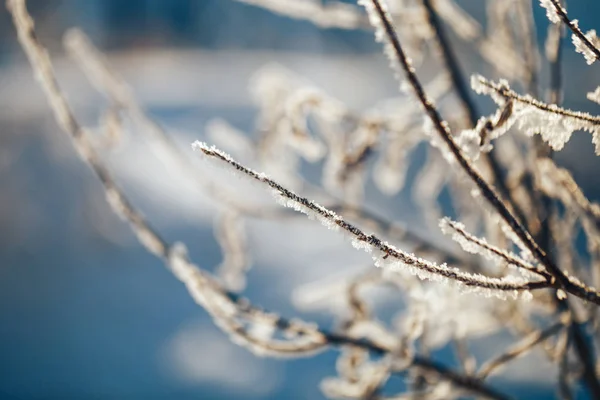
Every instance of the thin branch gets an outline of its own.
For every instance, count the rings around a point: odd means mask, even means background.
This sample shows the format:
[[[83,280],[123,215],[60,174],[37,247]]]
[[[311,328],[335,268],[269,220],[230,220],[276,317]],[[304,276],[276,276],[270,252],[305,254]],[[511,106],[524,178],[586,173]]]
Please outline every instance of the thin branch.
[[[481,91],[480,87],[484,87],[490,89],[503,97],[538,109],[552,114],[575,119],[587,123],[594,125],[600,125],[600,116],[595,116],[588,113],[570,110],[560,107],[555,104],[551,104],[545,103],[528,95],[521,95],[507,87],[505,83],[502,81],[498,83],[488,80],[480,76],[475,76],[472,81],[477,90]],[[483,89],[484,93],[487,90]]]
[[[550,65],[550,84],[549,103],[557,105],[561,103],[563,92],[563,67],[562,63],[563,53],[563,39],[565,32],[564,23],[549,25],[547,32],[546,47],[546,57]]]
[[[569,352],[571,341],[571,335],[569,331],[565,331],[562,337],[559,338],[560,342],[558,358],[559,356],[558,375],[558,393],[561,399],[562,400],[572,400],[574,399],[569,380],[570,374],[568,362],[569,360]]]
[[[319,220],[326,226],[335,230],[341,230],[350,236],[354,247],[374,253],[373,257],[377,265],[398,268],[406,267],[414,269],[414,273],[423,278],[429,279],[455,281],[467,286],[483,288],[492,291],[526,291],[548,287],[548,283],[544,281],[511,282],[508,277],[500,279],[486,277],[482,275],[463,272],[456,268],[450,268],[444,264],[440,265],[418,258],[412,254],[406,253],[383,241],[371,234],[367,234],[332,211],[287,189],[263,174],[250,169],[238,163],[226,154],[212,146],[197,141],[192,144],[194,149],[205,155],[209,159],[216,160],[236,173],[240,173],[244,176],[268,186],[273,189],[273,193],[283,205],[297,210]]]
[[[516,358],[524,355],[536,345],[543,342],[561,331],[565,326],[564,322],[560,322],[547,327],[546,329],[535,331],[526,336],[516,343],[512,345],[502,354],[493,359],[490,360],[483,364],[476,375],[481,379],[485,379],[491,375],[496,370]]]
[[[512,253],[497,247],[489,243],[484,239],[475,236],[466,231],[464,225],[451,220],[447,218],[440,220],[440,226],[443,232],[452,235],[453,240],[457,241],[465,251],[476,254],[481,254],[488,258],[501,260],[513,266],[539,275],[549,282],[552,276],[545,270],[526,261]]]
[[[446,34],[436,11],[430,0],[422,0],[430,23],[436,35],[445,68],[449,73],[453,86],[461,104],[467,115],[470,129],[476,126],[479,118],[479,114],[469,91],[469,86],[462,73],[458,59],[452,49],[449,39]],[[492,151],[485,155],[484,159],[488,164],[493,176],[493,180],[497,185],[500,192],[509,202],[519,221],[527,221],[525,214],[522,209],[514,200],[510,191],[503,177],[500,164],[496,157],[495,153]]]
[[[600,60],[600,50],[579,28],[576,20],[570,20],[565,10],[560,4],[559,0],[541,0],[540,3],[547,11],[547,15],[551,22],[556,23],[562,21],[567,26],[574,36],[574,44],[575,42],[575,37],[580,43],[584,44],[589,51],[589,55],[584,55],[590,64],[595,60]]]

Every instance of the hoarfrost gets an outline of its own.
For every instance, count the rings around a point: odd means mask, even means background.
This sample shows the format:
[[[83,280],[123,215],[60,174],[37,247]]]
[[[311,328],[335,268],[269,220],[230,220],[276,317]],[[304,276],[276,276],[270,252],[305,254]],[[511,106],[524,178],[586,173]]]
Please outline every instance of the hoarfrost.
[[[546,9],[546,13],[547,17],[552,23],[556,24],[560,23],[561,19],[554,5],[551,0],[540,0],[540,5],[544,8]]]
[[[572,41],[574,45],[577,52],[583,55],[588,65],[592,64],[596,61],[597,57],[593,50],[580,37],[573,33],[572,37]],[[600,48],[600,39],[598,38],[595,30],[589,30],[585,35],[590,44],[597,49]],[[573,19],[572,24],[578,29],[578,21]]]
[[[528,95],[520,95],[510,89],[507,82],[503,80],[497,83],[488,80],[476,74],[471,80],[472,88],[479,94],[489,95],[499,106],[505,107],[508,102],[512,102],[510,114],[504,119],[501,129],[495,134],[496,138],[505,132],[516,123],[519,129],[529,136],[540,134],[543,140],[547,142],[554,150],[561,150],[570,138],[574,131],[582,130],[592,133],[596,154],[600,156],[600,117],[586,113],[565,109],[553,104],[546,104]]]
[[[353,246],[371,253],[376,266],[394,270],[405,269],[420,278],[440,282],[451,282],[466,287],[468,291],[477,291],[487,296],[496,296],[504,299],[508,296],[517,297],[519,292],[529,290],[528,284],[532,283],[524,279],[508,276],[501,278],[492,278],[479,274],[472,274],[444,264],[439,265],[402,251],[373,235],[365,233],[330,210],[312,201],[302,197],[276,183],[264,175],[243,166],[221,151],[196,140],[193,145],[194,149],[198,150],[208,158],[212,158],[216,160],[229,165],[231,170],[245,174],[249,178],[259,181],[272,188],[277,199],[285,206],[307,214],[309,218],[316,219],[329,228],[337,231],[342,230],[352,241]]]
[[[589,100],[597,103],[600,104],[600,86],[598,87],[594,90],[596,91],[587,93],[587,99],[589,99]]]

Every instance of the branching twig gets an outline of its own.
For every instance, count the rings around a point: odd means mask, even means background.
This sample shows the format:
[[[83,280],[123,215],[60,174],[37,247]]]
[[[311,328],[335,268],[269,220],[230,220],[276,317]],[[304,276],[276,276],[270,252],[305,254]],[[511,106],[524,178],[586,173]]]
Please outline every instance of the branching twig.
[[[507,99],[508,99],[534,107],[542,111],[552,114],[570,118],[594,125],[600,125],[600,116],[596,116],[586,113],[562,108],[554,104],[548,104],[543,102],[528,95],[521,95],[508,88],[503,82],[497,83],[486,79],[480,76],[475,76],[473,79],[473,84],[477,87],[482,86],[490,89]]]
[[[293,208],[321,221],[324,225],[332,229],[342,231],[350,236],[355,247],[372,253],[377,265],[384,266],[390,265],[393,269],[406,267],[422,278],[450,281],[455,281],[467,286],[476,287],[496,291],[526,291],[548,287],[548,283],[544,281],[513,282],[507,277],[501,279],[485,277],[479,274],[474,274],[463,272],[456,268],[451,268],[445,265],[439,265],[419,258],[411,254],[406,253],[383,241],[371,234],[367,234],[330,210],[285,188],[265,175],[252,170],[238,163],[226,154],[197,140],[193,145],[194,149],[205,155],[209,159],[213,159],[230,168],[233,172],[240,173],[244,176],[268,186],[274,190],[274,194],[284,206]]]
[[[559,23],[561,20],[569,29],[573,34],[575,43],[575,38],[587,48],[589,52],[584,53],[586,59],[590,64],[595,60],[600,59],[600,50],[595,43],[592,42],[581,30],[578,26],[576,20],[570,20],[565,10],[560,4],[559,0],[541,0],[540,2],[543,7],[546,8],[548,17],[552,23]],[[577,50],[581,52],[579,48]]]
[[[399,63],[416,95],[426,112],[439,136],[446,144],[462,168],[477,186],[484,197],[532,253],[556,280],[558,284],[570,293],[600,305],[600,294],[596,291],[583,285],[579,285],[572,283],[539,246],[530,234],[515,217],[500,198],[492,186],[487,183],[481,175],[464,155],[454,139],[447,124],[442,118],[437,110],[425,93],[410,61],[404,52],[387,12],[382,6],[379,0],[363,0],[362,2],[367,8],[369,14],[373,16],[376,26],[380,26],[383,32],[379,32],[380,37],[384,36],[388,40],[395,57]]]
[[[548,272],[541,268],[531,264],[512,253],[492,245],[485,240],[477,237],[466,231],[463,225],[444,217],[440,222],[440,226],[443,232],[452,235],[453,239],[459,243],[465,251],[476,254],[478,253],[482,254],[488,258],[492,258],[504,261],[508,264],[539,275],[548,281],[551,281],[551,276]]]

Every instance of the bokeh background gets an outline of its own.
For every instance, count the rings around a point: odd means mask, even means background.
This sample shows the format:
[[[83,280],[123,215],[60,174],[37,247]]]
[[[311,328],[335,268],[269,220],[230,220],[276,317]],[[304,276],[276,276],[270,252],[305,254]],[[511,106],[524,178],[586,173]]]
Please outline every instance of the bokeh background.
[[[68,140],[59,131],[17,43],[8,12],[0,8],[0,398],[13,399],[183,399],[190,398],[287,399],[322,398],[317,385],[322,377],[334,374],[336,353],[328,352],[310,359],[278,360],[258,358],[229,342],[168,272],[138,245],[125,224],[109,211],[100,188],[89,170],[76,158]],[[371,32],[320,30],[306,22],[292,20],[231,0],[40,0],[29,2],[42,41],[50,48],[60,80],[81,119],[91,125],[96,125],[106,105],[62,51],[62,35],[69,27],[80,26],[105,53],[129,82],[147,110],[186,149],[194,139],[202,138],[205,124],[213,118],[225,118],[239,129],[252,133],[256,109],[246,89],[253,73],[266,64],[276,62],[306,77],[355,109],[365,108],[379,100],[396,95],[396,86]],[[293,223],[249,221],[248,234],[254,262],[245,294],[258,304],[288,316],[303,315],[329,326],[333,324],[329,308],[298,310],[290,300],[290,293],[306,284],[364,268],[369,257],[350,249],[343,239],[308,222]],[[210,270],[221,261],[220,251],[212,232],[214,208],[180,171],[163,168],[149,146],[132,133],[107,157],[119,180],[135,202],[169,239],[186,241],[195,261]],[[599,113],[598,107],[585,100],[584,94],[600,84],[598,66],[587,67],[582,57],[568,47],[565,51],[565,102],[568,107]],[[560,163],[570,168],[591,198],[600,199],[599,166],[587,134],[576,134],[565,150],[557,155]],[[525,363],[495,383],[525,397],[553,398],[548,371]],[[371,206],[393,219],[420,224],[405,191],[392,199],[376,194],[368,198]],[[593,0],[570,2],[569,10],[585,28],[599,28],[600,4]],[[393,293],[374,293],[383,314],[402,305]],[[483,357],[502,344],[502,338],[484,338],[472,348]],[[479,0],[458,1],[481,22],[485,14]],[[466,71],[479,70],[464,46],[457,42]],[[542,9],[535,9],[542,39],[547,25]],[[439,349],[436,358],[453,363],[449,349]]]

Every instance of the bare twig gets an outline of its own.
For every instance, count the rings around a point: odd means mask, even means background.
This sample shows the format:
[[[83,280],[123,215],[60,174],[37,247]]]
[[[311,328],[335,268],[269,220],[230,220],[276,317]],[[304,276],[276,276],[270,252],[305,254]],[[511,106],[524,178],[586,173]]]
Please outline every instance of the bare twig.
[[[512,345],[503,353],[495,358],[488,361],[482,365],[477,374],[478,378],[485,379],[493,373],[497,369],[505,365],[512,360],[525,354],[536,345],[543,342],[558,333],[564,326],[563,321],[550,326],[545,329],[536,331],[526,336],[518,342]]]

